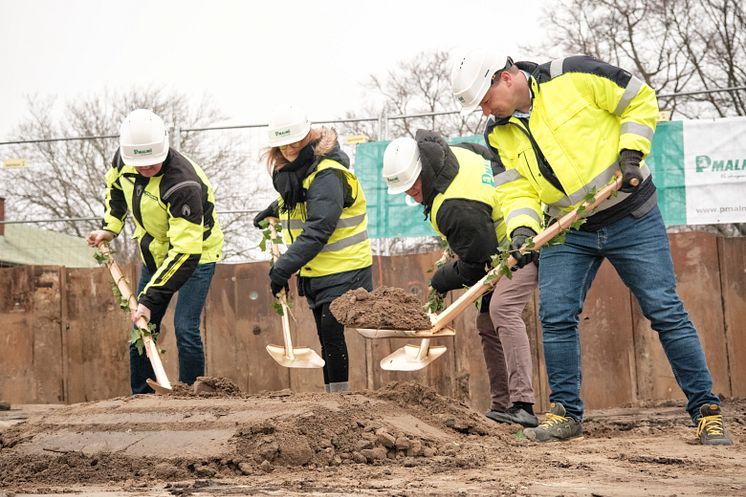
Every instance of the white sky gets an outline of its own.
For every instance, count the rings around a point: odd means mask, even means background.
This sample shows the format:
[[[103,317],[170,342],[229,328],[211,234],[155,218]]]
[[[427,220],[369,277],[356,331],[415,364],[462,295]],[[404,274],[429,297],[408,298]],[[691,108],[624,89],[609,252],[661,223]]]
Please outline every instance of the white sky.
[[[108,90],[126,90],[134,86],[154,86],[183,92],[199,101],[205,94],[234,123],[265,123],[272,109],[285,100],[303,104],[312,120],[332,119],[358,107],[364,96],[360,85],[370,73],[381,73],[420,51],[485,45],[516,52],[516,44],[540,40],[545,35],[537,23],[544,0],[509,2],[502,0],[382,0],[361,2],[352,0],[284,1],[191,0],[165,1],[121,0],[0,0],[0,141],[12,139],[11,129],[26,115],[25,95],[56,96],[60,102]]]

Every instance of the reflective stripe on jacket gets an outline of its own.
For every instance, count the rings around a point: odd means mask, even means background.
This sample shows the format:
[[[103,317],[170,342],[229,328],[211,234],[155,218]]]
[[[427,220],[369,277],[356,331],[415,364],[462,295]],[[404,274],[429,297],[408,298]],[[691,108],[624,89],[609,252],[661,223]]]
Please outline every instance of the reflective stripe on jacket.
[[[319,277],[372,266],[372,257],[370,241],[368,238],[366,204],[365,196],[358,180],[348,169],[333,160],[324,159],[317,165],[316,169],[303,180],[303,189],[308,190],[317,174],[325,169],[334,169],[343,173],[344,177],[351,188],[353,203],[348,207],[344,207],[333,233],[319,253],[300,268],[299,275],[305,277]],[[291,236],[291,240],[298,238],[303,231],[305,224],[306,202],[298,204],[293,211],[289,213],[286,227]],[[282,198],[278,201],[282,212]]]
[[[648,155],[658,113],[656,96],[651,88],[626,71],[586,56],[572,56],[536,66],[529,81],[533,97],[530,119],[512,117],[490,123],[485,134],[488,145],[498,152],[506,171],[495,178],[498,195],[506,220],[508,234],[520,226],[527,226],[538,232],[542,225],[542,209],[552,217],[556,218],[578,206],[588,195],[608,183],[619,168],[617,161],[621,149],[637,150]],[[622,202],[632,194],[620,193],[600,205],[597,212]],[[644,179],[651,175],[643,161],[640,168]],[[553,173],[555,178],[546,178]]]

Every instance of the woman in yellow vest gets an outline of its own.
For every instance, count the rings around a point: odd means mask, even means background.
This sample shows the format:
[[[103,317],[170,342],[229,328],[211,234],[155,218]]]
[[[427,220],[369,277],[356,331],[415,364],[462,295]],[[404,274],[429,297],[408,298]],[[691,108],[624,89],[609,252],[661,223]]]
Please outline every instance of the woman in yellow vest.
[[[323,372],[326,392],[346,391],[348,387],[348,358],[343,325],[336,320],[329,309],[330,302],[345,292],[361,287],[372,291],[372,253],[367,231],[366,201],[361,185],[349,168],[349,158],[340,148],[335,130],[328,128],[312,128],[304,112],[294,106],[283,106],[275,111],[269,125],[269,149],[264,156],[275,187],[279,195],[278,200],[255,218],[254,224],[271,215],[279,217],[283,226],[288,250],[272,265],[269,275],[272,294],[277,295],[283,288],[287,290],[289,278],[297,272],[299,295],[305,296],[313,312],[321,345],[321,354],[325,362]]]

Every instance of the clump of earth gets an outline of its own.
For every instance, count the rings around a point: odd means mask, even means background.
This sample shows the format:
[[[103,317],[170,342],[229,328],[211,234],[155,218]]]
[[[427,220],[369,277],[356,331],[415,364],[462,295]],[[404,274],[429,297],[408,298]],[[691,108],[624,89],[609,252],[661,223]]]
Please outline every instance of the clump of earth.
[[[231,380],[225,377],[203,376],[198,376],[193,385],[189,385],[181,383],[177,383],[173,385],[171,394],[177,396],[227,396],[229,397],[242,395],[240,388]]]
[[[377,329],[414,330],[425,330],[431,328],[431,322],[420,299],[400,288],[386,287],[378,287],[372,293],[362,288],[349,291],[334,300],[330,307],[331,312],[339,322],[349,327]]]

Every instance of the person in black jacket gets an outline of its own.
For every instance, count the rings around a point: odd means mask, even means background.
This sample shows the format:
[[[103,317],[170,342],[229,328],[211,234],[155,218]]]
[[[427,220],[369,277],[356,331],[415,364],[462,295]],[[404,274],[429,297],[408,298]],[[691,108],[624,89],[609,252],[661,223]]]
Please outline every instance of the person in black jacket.
[[[474,285],[485,275],[491,261],[505,237],[505,228],[492,177],[502,170],[494,171],[493,154],[484,146],[473,144],[449,145],[435,132],[418,130],[415,139],[399,138],[391,142],[384,153],[383,175],[391,194],[405,192],[424,207],[433,227],[446,241],[458,258],[443,265],[433,275],[430,286],[440,294]],[[495,421],[520,424],[524,426],[536,426],[538,421],[533,412],[532,364],[530,347],[522,312],[536,287],[537,267],[532,264],[514,272],[511,279],[503,278],[498,281],[493,291],[483,297],[476,323],[480,335],[491,388],[492,404],[486,415]]]
[[[312,128],[304,113],[295,106],[283,107],[276,110],[268,127],[270,147],[265,156],[279,198],[254,218],[254,225],[259,226],[261,221],[271,216],[280,218],[289,248],[271,267],[269,277],[272,294],[276,295],[288,287],[289,277],[298,273],[298,295],[305,296],[313,312],[321,345],[321,354],[325,362],[323,373],[326,392],[347,391],[349,365],[343,325],[336,320],[329,309],[330,303],[345,292],[358,288],[372,289],[372,253],[367,231],[366,201],[361,185],[349,168],[349,157],[340,149],[335,130],[327,128]]]
[[[173,295],[178,291],[174,320],[175,335],[179,356],[179,381],[191,385],[198,376],[204,375],[204,350],[200,332],[200,318],[217,262],[221,259],[224,239],[214,208],[215,201],[213,187],[202,169],[190,159],[169,146],[168,133],[161,118],[148,109],[138,109],[129,114],[123,122],[120,131],[120,146],[105,177],[106,182],[105,209],[102,229],[92,231],[87,238],[89,245],[96,246],[103,241],[110,241],[122,231],[126,217],[131,211],[135,227],[134,235],[140,250],[142,265],[138,287],[138,306],[131,316],[133,324],[142,316],[158,329]],[[133,344],[130,348],[131,386],[133,394],[154,392],[145,381],[155,375],[149,361]]]

